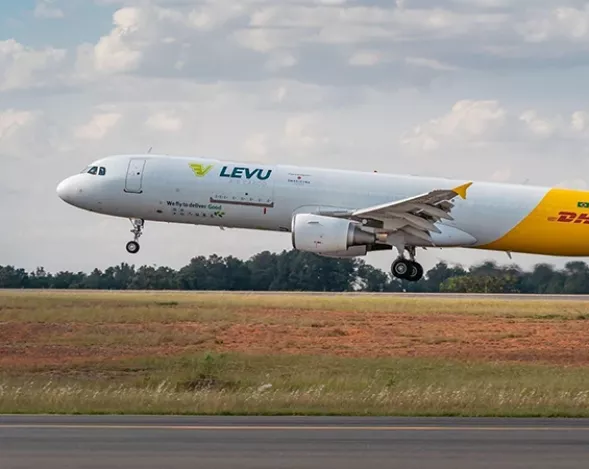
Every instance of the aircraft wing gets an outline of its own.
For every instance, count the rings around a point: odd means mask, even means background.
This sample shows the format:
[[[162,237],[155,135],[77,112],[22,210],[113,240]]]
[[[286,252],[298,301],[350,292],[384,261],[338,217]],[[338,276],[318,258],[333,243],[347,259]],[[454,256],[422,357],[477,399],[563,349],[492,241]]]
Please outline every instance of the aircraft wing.
[[[454,205],[451,201],[458,196],[465,199],[467,190],[473,183],[470,182],[451,189],[438,189],[416,196],[401,200],[346,212],[333,213],[332,216],[354,219],[359,221],[364,220],[375,222],[387,232],[402,231],[432,243],[431,232],[440,233],[435,223],[443,219],[452,220],[451,212]]]

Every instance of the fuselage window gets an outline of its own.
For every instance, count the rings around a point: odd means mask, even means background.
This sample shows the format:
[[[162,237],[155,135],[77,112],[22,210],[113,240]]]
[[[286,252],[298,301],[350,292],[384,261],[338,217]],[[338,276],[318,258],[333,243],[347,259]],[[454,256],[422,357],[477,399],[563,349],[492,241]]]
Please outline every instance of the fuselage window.
[[[93,166],[88,172],[90,174],[96,175],[98,168],[97,166]]]
[[[99,170],[99,174],[100,176],[104,176],[106,173],[106,168],[104,167],[100,167]]]

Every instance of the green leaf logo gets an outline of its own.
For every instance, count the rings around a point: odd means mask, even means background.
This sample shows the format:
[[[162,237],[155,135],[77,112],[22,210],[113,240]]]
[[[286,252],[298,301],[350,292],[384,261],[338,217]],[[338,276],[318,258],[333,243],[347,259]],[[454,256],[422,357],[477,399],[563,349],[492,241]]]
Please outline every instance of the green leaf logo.
[[[194,173],[196,177],[202,177],[206,175],[213,167],[213,165],[209,165],[205,166],[201,164],[189,164],[190,167]]]

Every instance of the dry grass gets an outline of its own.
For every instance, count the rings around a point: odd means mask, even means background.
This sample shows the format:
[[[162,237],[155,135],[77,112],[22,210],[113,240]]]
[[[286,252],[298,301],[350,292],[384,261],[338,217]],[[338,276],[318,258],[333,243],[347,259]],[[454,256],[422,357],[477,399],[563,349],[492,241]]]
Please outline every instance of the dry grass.
[[[331,296],[296,294],[283,294],[279,295],[183,292],[87,291],[0,291],[0,320],[20,320],[64,322],[76,319],[83,313],[86,321],[104,322],[183,321],[204,321],[235,318],[237,314],[246,315],[251,311],[267,310],[267,319],[272,320],[274,310],[295,312],[324,311],[367,313],[385,313],[400,312],[415,315],[448,314],[494,317],[548,319],[589,319],[589,302],[558,300],[469,299],[429,297],[417,298],[382,296]]]
[[[584,369],[495,364],[463,363],[430,359],[351,359],[331,357],[285,356],[264,357],[235,354],[201,354],[165,359],[143,359],[107,364],[89,364],[77,367],[56,367],[18,375],[5,373],[0,382],[0,413],[97,413],[236,414],[417,415],[511,416],[589,416],[589,373]]]
[[[57,412],[333,414],[476,415],[589,415],[589,302],[558,301],[462,299],[288,295],[116,292],[62,292],[0,291],[0,412]]]

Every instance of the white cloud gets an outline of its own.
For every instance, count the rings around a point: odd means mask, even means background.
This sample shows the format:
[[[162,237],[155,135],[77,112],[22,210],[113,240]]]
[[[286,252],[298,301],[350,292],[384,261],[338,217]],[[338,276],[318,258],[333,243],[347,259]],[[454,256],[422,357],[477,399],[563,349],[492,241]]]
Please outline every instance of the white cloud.
[[[8,108],[0,111],[0,160],[3,166],[0,172],[0,194],[5,183],[8,187],[15,185],[17,173],[12,169],[21,166],[20,172],[25,171],[37,159],[45,157],[58,149],[59,137],[45,111],[38,109],[26,109]]]
[[[75,132],[75,136],[80,139],[95,140],[99,140],[105,137],[108,132],[119,122],[122,116],[117,113],[101,113],[93,116],[91,120],[86,124],[76,128]]]
[[[258,29],[248,30],[260,37],[265,32],[273,35],[274,47],[284,46],[286,40],[295,40],[307,42],[346,43],[357,43],[381,39],[410,41],[415,40],[422,40],[426,37],[437,38],[445,38],[459,36],[472,32],[496,31],[504,26],[508,19],[507,15],[496,13],[462,13],[441,9],[406,9],[347,5],[339,8],[301,5],[293,3],[282,4],[259,8],[251,15],[250,26]],[[287,27],[290,35],[280,34]]]
[[[323,119],[319,116],[314,114],[303,114],[290,117],[286,120],[284,128],[284,141],[285,145],[306,150],[315,149],[330,143],[330,139],[326,134],[323,123]]]
[[[77,67],[81,77],[99,80],[103,75],[122,74],[165,77],[191,78],[200,82],[257,80],[262,81],[273,75],[322,84],[335,79],[339,84],[360,82],[372,86],[426,86],[438,77],[461,71],[484,70],[490,66],[500,69],[517,69],[523,65],[516,59],[529,58],[542,68],[569,67],[578,62],[589,61],[580,47],[573,56],[564,57],[558,40],[547,47],[538,47],[531,38],[537,29],[561,16],[562,30],[584,38],[583,9],[575,16],[565,8],[535,7],[533,1],[523,0],[520,7],[503,1],[485,0],[469,1],[445,0],[428,8],[428,2],[392,4],[334,1],[325,2],[301,1],[272,2],[264,0],[238,2],[205,0],[201,2],[153,0],[149,2],[131,0],[124,2],[115,0],[107,3],[125,5],[114,13],[112,30],[95,43],[80,47]],[[360,70],[373,67],[374,74],[365,74]],[[569,24],[574,17],[579,24]]]
[[[40,87],[54,81],[66,56],[66,50],[49,47],[41,49],[34,49],[23,45],[13,39],[9,39],[4,41],[0,41],[0,92],[2,91]]]
[[[582,8],[578,8],[562,6],[552,10],[536,10],[536,13],[529,19],[517,25],[517,30],[523,37],[527,41],[533,43],[541,43],[556,39],[566,39],[575,42],[587,42],[589,39],[589,4]]]
[[[572,179],[564,180],[554,185],[557,187],[566,188],[571,189],[582,190],[586,191],[589,187],[588,181],[578,178],[574,178]]]
[[[512,174],[512,172],[510,168],[504,168],[496,170],[492,173],[490,177],[491,181],[500,182],[505,182],[509,180]]]
[[[20,129],[30,123],[34,119],[35,115],[34,113],[27,111],[18,111],[14,109],[8,109],[0,113],[0,142],[6,141],[9,138]]]
[[[278,71],[282,69],[293,67],[297,64],[297,59],[292,54],[288,53],[284,53],[280,54],[277,54],[271,57],[266,63],[266,68],[270,71],[274,72]]]
[[[182,120],[178,117],[166,111],[162,111],[153,114],[147,119],[146,124],[148,128],[159,131],[168,132],[177,132],[181,130],[183,125]]]
[[[443,143],[470,142],[477,144],[483,144],[488,140],[496,137],[497,133],[503,129],[506,122],[506,112],[497,101],[489,100],[482,101],[470,100],[463,100],[456,103],[449,113],[439,118],[433,119],[422,125],[417,126],[402,138],[402,143],[426,151],[438,150]]]
[[[144,19],[141,9],[137,8],[123,8],[114,13],[113,20],[115,27],[110,34],[101,38],[94,48],[94,67],[98,72],[113,73],[131,71],[138,67],[142,57],[142,51],[135,49],[131,43],[124,39],[138,31]]]
[[[416,126],[402,136],[401,143],[413,149],[425,151],[434,151],[459,146],[472,146],[479,147],[500,142],[525,142],[532,144],[537,141],[556,140],[582,141],[589,140],[589,113],[585,111],[574,111],[568,119],[558,115],[543,118],[538,111],[531,109],[521,112],[507,109],[495,100],[476,101],[472,100],[463,100],[456,103],[449,113]]]
[[[382,61],[382,55],[379,51],[362,50],[356,52],[351,56],[349,60],[349,64],[353,66],[373,66]]]
[[[294,29],[243,29],[235,32],[234,37],[237,43],[242,46],[253,50],[257,52],[265,53],[282,48],[290,48],[298,46],[303,37],[303,33]]]
[[[459,68],[451,65],[445,64],[435,59],[431,59],[420,57],[407,57],[404,62],[414,66],[428,68],[435,70],[442,71],[454,71]]]
[[[581,140],[589,139],[589,113],[586,111],[575,111],[568,118],[559,114],[551,117],[542,117],[536,110],[527,110],[520,115],[519,119],[525,124],[525,128],[533,137],[546,140],[552,138],[574,140]]]
[[[450,12],[439,10],[400,10],[393,8],[370,7],[364,6],[343,6],[338,8],[304,5],[286,2],[279,5],[266,6],[256,10],[251,16],[250,25],[254,27],[291,28],[327,28],[335,26],[351,26],[355,25],[380,26],[406,23],[412,26],[418,25],[424,29],[445,27],[454,15]],[[365,30],[369,34],[369,29]]]
[[[62,10],[54,5],[54,0],[38,0],[34,10],[34,16],[38,18],[53,19],[59,19],[65,16]]]
[[[246,154],[251,157],[258,158],[265,158],[268,154],[268,136],[263,133],[255,133],[247,138],[244,143],[243,148]]]
[[[555,132],[563,127],[564,123],[557,118],[550,120],[539,117],[537,112],[533,110],[528,110],[520,115],[520,120],[524,122],[528,130],[536,137],[545,138],[553,136]]]
[[[583,132],[589,130],[589,113],[585,111],[577,111],[572,114],[571,119],[571,126],[574,131],[579,132]]]
[[[220,1],[218,2],[212,2],[202,7],[196,8],[190,12],[187,19],[189,25],[199,30],[209,31],[217,29],[233,19],[237,18],[243,14],[246,10],[244,5],[237,2]]]

